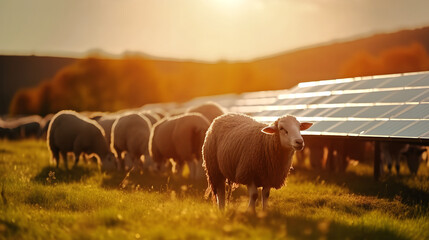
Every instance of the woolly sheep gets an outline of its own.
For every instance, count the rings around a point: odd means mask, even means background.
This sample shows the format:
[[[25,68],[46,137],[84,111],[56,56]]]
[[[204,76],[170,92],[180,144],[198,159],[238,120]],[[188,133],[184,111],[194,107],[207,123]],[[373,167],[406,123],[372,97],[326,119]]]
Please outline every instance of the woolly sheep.
[[[157,165],[159,170],[167,161],[170,157],[174,160],[180,169],[186,162],[189,165],[191,178],[197,178],[197,171],[196,167],[198,162],[201,163],[201,151],[204,140],[205,134],[210,124],[208,120],[202,115],[198,113],[188,113],[177,116],[165,118],[154,125],[151,131],[149,143],[149,151],[153,160]]]
[[[48,129],[48,134],[47,143],[52,155],[52,157],[56,162],[57,169],[59,166],[59,155],[60,153],[65,163],[66,170],[68,169],[67,156],[67,152],[74,152],[75,160],[74,166],[76,166],[82,153],[89,154],[95,154],[100,160],[102,166],[102,170],[111,170],[115,168],[116,161],[114,156],[104,138],[104,131],[98,124],[98,123],[83,116],[73,111],[65,110],[55,114],[50,123]]]
[[[206,103],[196,106],[190,108],[186,111],[189,113],[191,112],[200,113],[204,116],[211,122],[217,117],[224,114],[226,112],[225,111],[222,107],[217,104],[213,102],[206,102]]]
[[[143,154],[145,157],[145,166],[150,165],[146,162],[149,161],[148,156],[148,144],[150,132],[151,125],[149,120],[145,117],[138,114],[133,113],[126,115],[120,117],[113,123],[111,135],[111,149],[116,155],[119,161],[119,165],[122,170],[125,170],[125,160],[124,155],[125,153],[129,154],[132,160],[134,166],[143,167],[141,157]]]
[[[249,210],[255,213],[255,205],[258,195],[257,187],[262,187],[262,204],[264,211],[267,207],[270,188],[278,189],[283,186],[292,164],[292,157],[296,150],[303,150],[304,142],[299,130],[307,130],[313,123],[301,123],[293,116],[288,115],[279,118],[271,125],[267,125],[256,121],[251,117],[241,114],[228,113],[215,119],[207,132],[202,151],[204,164],[205,169],[210,190],[217,199],[219,209],[223,210],[225,206],[225,181],[247,185],[250,197],[249,204]]]

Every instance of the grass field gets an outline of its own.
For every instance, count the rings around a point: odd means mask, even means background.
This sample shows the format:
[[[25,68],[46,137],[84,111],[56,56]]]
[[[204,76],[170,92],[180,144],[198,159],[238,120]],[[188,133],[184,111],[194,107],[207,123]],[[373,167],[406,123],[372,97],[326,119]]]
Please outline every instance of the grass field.
[[[173,178],[134,173],[123,182],[124,174],[107,175],[100,172],[94,164],[80,164],[78,168],[66,172],[63,167],[56,169],[49,164],[49,153],[44,142],[29,140],[18,142],[0,141],[0,185],[3,197],[0,203],[0,239],[281,239],[285,238],[296,239],[429,239],[429,169],[422,165],[417,176],[412,176],[406,173],[401,176],[385,176],[378,182],[373,181],[371,165],[360,164],[349,167],[346,174],[335,174],[315,171],[304,167],[295,169],[288,178],[287,186],[279,190],[273,190],[271,194],[269,212],[263,213],[259,204],[256,216],[246,212],[248,198],[245,188],[241,187],[234,192],[225,212],[219,212],[210,200],[203,199],[206,182],[193,182],[185,178]]]

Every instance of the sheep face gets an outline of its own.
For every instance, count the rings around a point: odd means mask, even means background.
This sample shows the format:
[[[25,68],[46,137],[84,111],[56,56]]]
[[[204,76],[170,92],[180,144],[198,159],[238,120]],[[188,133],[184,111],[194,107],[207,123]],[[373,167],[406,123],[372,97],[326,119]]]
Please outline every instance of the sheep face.
[[[102,171],[113,171],[117,169],[117,166],[116,159],[113,153],[109,153],[101,159],[102,167]]]
[[[304,148],[304,141],[301,135],[300,131],[305,130],[312,126],[312,123],[306,123],[308,122],[300,123],[294,116],[286,116],[280,118],[272,125],[266,127],[261,130],[263,133],[271,135],[278,135],[280,142],[281,146],[286,149],[301,150]]]

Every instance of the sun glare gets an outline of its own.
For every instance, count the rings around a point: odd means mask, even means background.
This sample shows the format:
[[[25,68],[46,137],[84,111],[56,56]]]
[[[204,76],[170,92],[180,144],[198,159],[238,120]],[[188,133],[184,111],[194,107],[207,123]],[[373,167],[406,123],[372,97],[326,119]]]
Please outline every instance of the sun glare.
[[[213,3],[217,5],[218,7],[226,9],[233,9],[238,8],[244,4],[245,0],[213,0]]]

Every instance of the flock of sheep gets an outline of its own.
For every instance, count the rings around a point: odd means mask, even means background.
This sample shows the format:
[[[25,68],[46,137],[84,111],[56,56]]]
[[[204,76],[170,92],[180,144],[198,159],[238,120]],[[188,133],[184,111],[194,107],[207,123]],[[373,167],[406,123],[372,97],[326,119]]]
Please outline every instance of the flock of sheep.
[[[65,166],[68,170],[68,153],[74,155],[74,167],[78,164],[80,157],[94,157],[104,171],[131,171],[136,168],[145,171],[162,172],[171,170],[171,161],[180,174],[184,165],[188,165],[191,179],[199,179],[206,176],[210,191],[217,200],[219,208],[223,209],[225,205],[225,183],[245,184],[249,189],[249,209],[254,212],[258,186],[263,188],[263,208],[266,208],[270,189],[283,186],[292,164],[292,157],[297,150],[303,150],[304,142],[300,132],[310,127],[312,123],[300,123],[294,116],[283,116],[271,125],[263,124],[244,114],[228,113],[216,103],[208,102],[187,109],[182,113],[169,114],[161,111],[132,111],[91,116],[69,110],[60,111],[52,117],[47,125],[47,145],[58,168],[62,157]]]
[[[297,161],[301,163],[304,157],[304,140],[300,132],[311,127],[312,123],[300,122],[293,116],[283,116],[270,125],[258,122],[248,115],[236,113],[228,113],[216,103],[207,102],[180,112],[167,112],[159,110],[134,110],[118,113],[99,114],[79,113],[69,110],[64,110],[44,118],[32,116],[12,121],[0,121],[0,138],[18,139],[28,137],[46,137],[49,150],[58,168],[62,157],[66,169],[68,169],[68,153],[74,155],[74,167],[78,164],[80,157],[91,157],[97,161],[103,171],[131,171],[135,169],[157,173],[171,171],[181,174],[184,166],[188,166],[191,178],[197,180],[207,176],[208,190],[216,199],[220,209],[224,209],[226,183],[234,183],[246,185],[249,193],[249,209],[255,212],[255,203],[258,197],[257,188],[262,187],[262,208],[266,209],[271,188],[277,189],[283,186],[292,165],[292,158],[296,152]],[[323,164],[325,144],[339,158],[353,157],[353,152],[366,153],[369,145],[364,142],[335,142],[323,141],[305,138],[311,165],[316,168]],[[411,152],[409,145],[381,144],[381,154],[391,168],[392,162],[396,159],[396,168],[399,173],[399,155]],[[341,161],[330,163],[326,163],[338,168],[345,168]],[[410,159],[419,157],[424,150],[418,148]],[[412,173],[417,170],[409,166]]]

